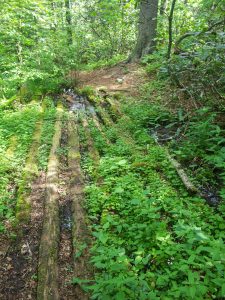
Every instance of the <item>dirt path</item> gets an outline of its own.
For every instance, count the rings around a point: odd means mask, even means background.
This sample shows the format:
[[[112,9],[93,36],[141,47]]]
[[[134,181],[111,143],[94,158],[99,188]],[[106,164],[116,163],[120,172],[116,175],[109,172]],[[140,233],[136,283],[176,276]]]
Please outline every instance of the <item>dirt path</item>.
[[[139,95],[137,87],[146,80],[146,75],[144,71],[140,67],[140,65],[132,64],[121,63],[113,67],[100,69],[90,72],[80,72],[75,74],[79,83],[80,87],[90,86],[97,90],[102,89],[109,93],[114,93],[121,92],[127,95],[134,96]]]

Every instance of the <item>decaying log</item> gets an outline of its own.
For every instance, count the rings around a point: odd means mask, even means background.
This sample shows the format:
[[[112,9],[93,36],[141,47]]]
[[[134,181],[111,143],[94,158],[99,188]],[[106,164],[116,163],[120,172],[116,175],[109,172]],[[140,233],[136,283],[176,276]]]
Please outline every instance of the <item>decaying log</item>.
[[[74,256],[74,277],[78,277],[82,279],[85,279],[87,275],[87,258],[82,255],[78,255],[80,250],[80,246],[86,244],[88,239],[88,230],[85,218],[85,212],[83,207],[84,193],[84,179],[80,164],[81,157],[80,154],[80,150],[78,132],[76,121],[74,118],[71,118],[68,123],[68,163],[69,169],[71,173],[70,188],[70,194],[72,201],[72,216],[73,220],[72,225],[73,252]],[[88,299],[87,295],[79,286],[75,286],[75,293],[81,297],[78,299]]]
[[[110,104],[110,108],[113,114],[114,114],[120,117],[123,116],[123,115],[120,109],[120,105],[117,100],[113,99],[115,100],[113,100],[108,97],[107,97],[106,101]]]
[[[88,150],[90,157],[94,163],[94,164],[98,164],[100,157],[99,159],[99,154],[97,150],[94,146],[94,142],[91,136],[91,134],[88,122],[85,116],[82,119],[83,129],[84,127],[86,137],[87,139]]]
[[[57,117],[55,125],[55,132],[53,137],[52,146],[49,157],[48,166],[46,185],[46,197],[44,219],[41,239],[39,251],[38,281],[37,296],[37,300],[59,300],[58,285],[58,268],[57,264],[58,254],[58,246],[60,229],[59,226],[59,216],[58,193],[58,172],[59,162],[58,158],[57,151],[60,145],[62,121],[63,109],[62,105],[60,103],[57,108]]]
[[[81,158],[80,153],[79,139],[78,135],[77,126],[74,120],[70,120],[68,124],[68,163],[69,169],[71,173],[70,187],[70,191],[72,198],[73,202],[72,207],[73,205],[73,239],[75,243],[81,232],[80,231],[82,225],[85,225],[84,213],[82,205],[84,193],[84,177],[81,169],[80,162]]]
[[[31,203],[30,204],[29,186],[34,179],[34,177],[38,175],[38,150],[40,145],[44,113],[45,109],[45,104],[43,103],[40,114],[40,117],[36,124],[35,128],[32,142],[22,174],[22,179],[20,184],[18,188],[17,198],[16,211],[16,222],[28,222],[30,217]]]
[[[107,138],[105,133],[102,128],[96,115],[92,115],[92,118],[93,122],[99,131],[102,135],[108,145],[110,144],[110,142],[108,138]]]
[[[103,107],[105,103],[103,99],[102,98],[98,98],[98,102],[94,96],[92,96],[88,98],[91,103],[94,104],[95,107],[98,115],[99,115],[100,118],[106,126],[111,126],[113,123],[109,115],[104,109]]]
[[[110,117],[108,113],[99,105],[95,108],[97,108],[97,111],[100,116],[100,117],[105,125],[110,127],[111,126],[113,125],[113,122]]]

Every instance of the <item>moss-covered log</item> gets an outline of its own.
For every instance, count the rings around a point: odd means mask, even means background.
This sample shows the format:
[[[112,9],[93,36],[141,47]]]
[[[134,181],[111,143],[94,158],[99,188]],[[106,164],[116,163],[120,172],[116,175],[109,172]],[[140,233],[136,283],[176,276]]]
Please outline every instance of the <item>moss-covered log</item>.
[[[97,113],[105,125],[110,127],[111,126],[113,125],[113,122],[110,117],[108,113],[99,105],[97,107]]]
[[[88,122],[85,116],[84,116],[82,120],[83,127],[85,131],[85,134],[87,139],[87,143],[89,155],[92,160],[94,164],[98,164],[99,160],[99,154],[96,148],[95,148],[93,139],[92,139],[90,130]]]
[[[98,119],[96,115],[92,115],[92,119],[94,124],[99,131],[102,135],[108,145],[110,144],[110,142],[106,136],[106,135],[102,128],[101,124],[100,124]]]
[[[77,126],[75,120],[70,120],[68,124],[68,163],[69,169],[71,173],[70,187],[70,191],[73,201],[73,239],[75,242],[80,234],[80,227],[85,224],[84,218],[84,214],[83,209],[81,204],[83,201],[84,179],[80,164],[81,159],[79,141]]]
[[[29,222],[31,204],[29,196],[29,187],[33,180],[36,175],[38,175],[38,150],[40,145],[43,120],[45,106],[43,103],[41,110],[39,119],[36,124],[35,128],[32,142],[26,161],[24,169],[23,169],[21,182],[18,188],[17,198],[16,211],[16,222]]]
[[[123,116],[123,115],[120,109],[120,106],[118,102],[118,101],[110,99],[112,98],[107,97],[106,100],[109,104],[110,106],[110,110],[113,115],[117,118]]]
[[[83,207],[84,193],[84,179],[80,164],[80,159],[81,161],[78,131],[75,119],[71,119],[68,124],[68,163],[71,174],[70,189],[70,194],[72,201],[72,209],[73,221],[72,232],[73,242],[74,264],[74,276],[84,279],[87,278],[88,274],[87,269],[88,269],[87,264],[88,256],[80,254],[81,248],[85,245],[87,245],[88,239],[88,230],[85,218],[85,212]],[[88,297],[84,291],[78,286],[76,286],[75,291],[76,294],[75,297],[79,295],[79,299],[88,299]]]
[[[58,285],[58,268],[57,264],[58,254],[58,246],[60,229],[59,226],[59,216],[58,193],[58,172],[59,162],[58,158],[57,151],[60,145],[62,121],[63,109],[60,103],[57,108],[57,113],[55,127],[55,133],[53,137],[52,147],[50,153],[48,165],[46,188],[46,197],[44,219],[39,251],[38,281],[37,296],[38,300],[59,300]]]

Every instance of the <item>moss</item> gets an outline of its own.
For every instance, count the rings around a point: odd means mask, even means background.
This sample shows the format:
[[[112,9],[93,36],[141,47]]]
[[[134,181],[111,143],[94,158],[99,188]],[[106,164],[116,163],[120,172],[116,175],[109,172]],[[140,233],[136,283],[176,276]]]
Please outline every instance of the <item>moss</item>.
[[[94,87],[89,86],[85,86],[85,87],[79,90],[79,92],[80,94],[89,98],[92,97],[96,97],[96,93],[94,89],[92,88]]]
[[[24,194],[19,197],[17,201],[17,207],[16,218],[14,224],[16,226],[20,223],[28,223],[30,218],[31,203],[27,202],[27,198],[29,197],[29,193]]]
[[[85,133],[87,140],[89,155],[91,159],[92,159],[95,164],[98,164],[100,157],[99,159],[99,154],[97,150],[94,145],[94,143],[92,139],[90,130],[88,122],[86,118],[84,118],[83,121],[83,127],[85,131]]]
[[[122,116],[122,114],[120,110],[119,103],[115,100],[109,99],[111,98],[107,98],[107,102],[109,103],[109,109],[112,115],[116,118],[117,118],[121,116]]]
[[[6,157],[9,158],[13,157],[17,144],[18,140],[16,136],[12,136],[10,139],[9,144],[9,146],[6,152]]]
[[[20,184],[18,188],[17,198],[16,211],[16,223],[24,223],[29,221],[30,215],[31,205],[29,195],[29,191],[28,186],[38,174],[38,150],[40,145],[42,128],[43,122],[43,118],[45,105],[44,102],[40,111],[40,117],[36,124],[35,131],[34,130],[33,140],[28,154],[25,166],[22,173],[22,179]]]
[[[106,126],[111,126],[113,123],[111,119],[110,118],[110,117],[106,111],[100,106],[97,107],[97,112],[102,120]]]
[[[5,101],[0,104],[0,109],[8,108],[9,107],[17,100],[18,100],[17,96],[14,96],[9,99]]]

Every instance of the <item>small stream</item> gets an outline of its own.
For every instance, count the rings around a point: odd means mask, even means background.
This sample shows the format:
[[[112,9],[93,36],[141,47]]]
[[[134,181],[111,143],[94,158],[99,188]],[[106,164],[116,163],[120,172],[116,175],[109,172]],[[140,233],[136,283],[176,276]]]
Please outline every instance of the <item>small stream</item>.
[[[69,106],[69,110],[73,112],[81,112],[91,114],[95,114],[95,109],[93,105],[91,105],[86,96],[80,95],[75,92],[71,89],[67,89],[69,90],[64,90],[64,92],[63,97],[65,101],[67,106]]]

